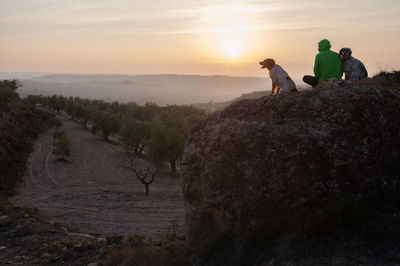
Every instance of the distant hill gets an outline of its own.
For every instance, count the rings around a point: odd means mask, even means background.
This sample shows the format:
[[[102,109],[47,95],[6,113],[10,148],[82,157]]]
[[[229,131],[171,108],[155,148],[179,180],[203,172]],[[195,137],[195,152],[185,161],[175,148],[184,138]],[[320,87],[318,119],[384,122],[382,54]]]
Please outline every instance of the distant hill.
[[[95,99],[103,99],[111,101],[116,100],[122,102],[132,101],[139,104],[143,104],[149,101],[154,102],[159,105],[186,104],[214,102],[226,102],[243,94],[262,89],[270,90],[270,82],[264,78],[244,77],[216,76],[184,75],[136,75],[132,76],[128,75],[48,75],[20,80],[23,86],[19,91],[20,95],[24,97],[30,94],[54,95],[53,94],[66,96],[81,97]]]
[[[24,79],[29,79],[46,75],[50,75],[52,73],[42,72],[0,72],[0,80],[5,80]]]
[[[224,102],[216,103],[215,103],[211,101],[207,103],[205,103],[193,104],[193,106],[197,108],[205,111],[210,113],[213,112],[221,110],[226,107],[230,104],[236,101],[244,99],[256,99],[270,94],[270,91],[264,90],[266,91],[256,91],[248,93],[242,94],[241,96],[237,97],[232,100]]]

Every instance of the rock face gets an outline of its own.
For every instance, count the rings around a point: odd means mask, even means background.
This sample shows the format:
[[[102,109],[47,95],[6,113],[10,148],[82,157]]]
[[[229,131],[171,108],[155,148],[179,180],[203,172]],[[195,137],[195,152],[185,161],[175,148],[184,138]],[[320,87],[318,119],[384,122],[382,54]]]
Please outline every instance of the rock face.
[[[254,100],[243,100],[234,103],[222,111],[213,115],[193,129],[187,142],[184,154],[183,187],[186,204],[188,240],[195,241],[212,233],[238,229],[252,229],[279,224],[286,226],[293,226],[294,216],[317,216],[332,207],[342,206],[334,215],[333,219],[343,219],[343,211],[347,204],[367,204],[368,208],[391,211],[400,205],[400,99],[387,89],[371,86],[371,82],[357,82],[353,83],[341,80],[333,80],[315,90],[305,91],[289,95],[266,97]]]

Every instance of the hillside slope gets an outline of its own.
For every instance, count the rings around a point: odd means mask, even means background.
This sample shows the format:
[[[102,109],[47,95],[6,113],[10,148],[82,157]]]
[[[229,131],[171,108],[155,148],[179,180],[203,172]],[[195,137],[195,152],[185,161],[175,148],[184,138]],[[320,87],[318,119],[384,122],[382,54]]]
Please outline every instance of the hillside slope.
[[[3,118],[0,118],[0,192],[1,196],[4,197],[13,193],[13,189],[25,170],[25,164],[30,152],[31,152],[33,142],[36,138],[41,130],[45,127],[44,120],[48,119],[48,115],[37,111],[33,108],[31,108],[26,105],[19,99],[15,99],[12,104],[11,111],[5,114]]]

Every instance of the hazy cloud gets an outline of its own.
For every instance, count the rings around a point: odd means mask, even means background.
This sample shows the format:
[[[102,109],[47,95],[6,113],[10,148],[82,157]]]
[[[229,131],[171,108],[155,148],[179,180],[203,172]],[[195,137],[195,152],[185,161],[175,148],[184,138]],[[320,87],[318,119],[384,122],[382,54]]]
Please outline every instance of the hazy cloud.
[[[267,51],[272,56],[279,56],[285,60],[312,61],[315,50],[307,50],[320,38],[330,38],[334,43],[350,45],[359,51],[359,54],[371,57],[371,65],[376,60],[384,62],[388,60],[399,61],[397,53],[400,35],[400,2],[396,0],[335,0],[205,0],[4,0],[0,0],[0,54],[3,64],[16,68],[28,64],[34,68],[47,64],[47,70],[63,63],[73,70],[78,65],[83,68],[97,67],[101,61],[106,72],[113,67],[118,70],[128,68],[131,59],[138,64],[163,61],[166,65],[178,59],[185,63],[190,62],[229,61],[226,56],[231,44],[238,46],[243,42],[242,55],[247,60],[252,60]],[[379,49],[384,52],[379,54],[383,59],[374,59],[370,54],[370,49]],[[299,53],[293,50],[293,44],[304,49],[305,53]],[[159,49],[159,43],[163,43],[163,49]],[[44,57],[49,63],[43,62]],[[75,59],[71,59],[71,53]]]
[[[260,31],[281,29],[295,29],[319,27],[335,23],[341,26],[347,23],[354,23],[361,28],[367,29],[372,25],[362,22],[377,18],[371,30],[389,27],[399,27],[398,17],[399,7],[381,9],[377,9],[373,1],[316,1],[272,0],[268,1],[256,0],[227,1],[173,0],[168,1],[154,0],[145,1],[141,0],[117,0],[113,1],[99,0],[71,0],[67,1],[39,0],[2,0],[0,4],[0,29],[3,34],[35,34],[39,33],[50,34],[58,31],[77,32],[91,32],[95,34],[112,34],[113,32],[121,34],[175,34],[228,32],[232,30],[229,26],[229,22],[238,20],[242,25],[235,31]],[[381,5],[394,5],[395,1],[385,0]]]

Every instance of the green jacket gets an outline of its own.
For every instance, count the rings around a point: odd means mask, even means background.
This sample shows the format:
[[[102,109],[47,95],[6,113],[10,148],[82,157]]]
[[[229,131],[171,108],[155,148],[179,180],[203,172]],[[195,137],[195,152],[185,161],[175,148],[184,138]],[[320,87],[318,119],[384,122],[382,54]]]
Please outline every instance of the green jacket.
[[[315,58],[314,69],[314,74],[317,79],[318,77],[318,82],[320,83],[325,80],[331,78],[342,78],[343,72],[343,66],[341,58],[339,54],[335,52],[330,50],[331,46],[329,40],[325,39],[318,43],[319,50],[319,54],[317,54]]]

